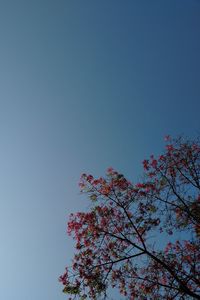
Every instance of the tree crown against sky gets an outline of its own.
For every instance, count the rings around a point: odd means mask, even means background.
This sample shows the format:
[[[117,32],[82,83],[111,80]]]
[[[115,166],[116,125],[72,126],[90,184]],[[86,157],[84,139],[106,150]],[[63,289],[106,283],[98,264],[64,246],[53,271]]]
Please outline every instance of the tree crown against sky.
[[[120,293],[129,299],[200,299],[200,145],[199,140],[187,140],[182,137],[174,139],[167,136],[165,151],[157,159],[152,155],[149,160],[143,160],[144,174],[142,180],[136,184],[131,183],[121,174],[109,167],[105,178],[101,177],[96,179],[91,175],[82,174],[79,186],[83,192],[90,197],[91,205],[89,212],[79,212],[71,215],[68,224],[68,234],[73,236],[76,242],[76,252],[73,259],[71,268],[67,267],[65,273],[58,278],[64,285],[63,291],[69,295],[70,299],[102,299],[107,297],[109,287],[118,288]]]

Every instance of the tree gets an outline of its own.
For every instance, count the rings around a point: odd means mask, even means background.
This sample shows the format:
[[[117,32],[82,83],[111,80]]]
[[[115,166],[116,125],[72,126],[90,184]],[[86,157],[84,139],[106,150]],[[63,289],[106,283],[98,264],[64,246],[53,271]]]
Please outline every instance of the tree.
[[[198,140],[186,140],[182,137],[175,139],[167,137],[165,152],[157,158],[152,155],[149,160],[143,160],[144,176],[140,183],[133,184],[122,175],[111,168],[108,169],[106,177],[94,179],[92,175],[82,174],[80,182],[81,191],[89,196],[91,203],[90,211],[71,214],[68,224],[68,234],[73,236],[76,241],[76,253],[73,259],[71,268],[67,267],[65,272],[59,279],[65,287],[63,291],[71,295],[69,299],[101,299],[107,297],[107,291],[111,286],[119,289],[120,293],[130,300],[137,299],[143,300],[148,299],[200,299],[200,144]]]

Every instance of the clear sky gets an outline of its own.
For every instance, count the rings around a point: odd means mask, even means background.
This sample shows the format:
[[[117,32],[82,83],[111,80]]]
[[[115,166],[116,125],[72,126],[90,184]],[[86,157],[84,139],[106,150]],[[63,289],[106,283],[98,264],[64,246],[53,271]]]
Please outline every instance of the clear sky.
[[[78,183],[81,172],[88,172],[98,176],[104,174],[107,167],[112,166],[130,179],[136,179],[141,173],[141,161],[153,153],[159,153],[163,148],[163,136],[167,134],[175,135],[184,134],[190,137],[197,136],[200,132],[200,0],[131,0],[121,1],[115,0],[33,0],[1,0],[0,5],[0,181],[0,300],[62,300],[67,298],[61,291],[62,287],[57,281],[73,254],[73,243],[65,234],[68,213],[87,208],[88,203],[79,194]]]

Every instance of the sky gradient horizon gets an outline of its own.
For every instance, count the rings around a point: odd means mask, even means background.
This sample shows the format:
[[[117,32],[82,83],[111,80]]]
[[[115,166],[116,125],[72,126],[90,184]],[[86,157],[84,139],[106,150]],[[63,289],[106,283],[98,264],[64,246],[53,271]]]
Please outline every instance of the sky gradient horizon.
[[[142,173],[141,161],[153,153],[160,153],[164,147],[163,137],[167,134],[174,136],[182,134],[190,138],[200,135],[199,111],[200,79],[200,1],[173,0],[107,1],[79,0],[75,1],[61,0],[20,1],[7,0],[0,3],[0,34],[1,38],[0,53],[0,127],[1,165],[0,214],[1,240],[0,255],[1,263],[0,280],[1,284],[0,298],[6,300],[62,300],[67,298],[62,292],[62,287],[58,282],[58,278],[63,272],[73,255],[73,241],[66,236],[66,228],[67,218],[70,213],[87,208],[88,204],[79,192],[78,183],[80,175],[84,172],[99,176],[104,175],[107,168],[111,166],[132,180],[136,180]]]

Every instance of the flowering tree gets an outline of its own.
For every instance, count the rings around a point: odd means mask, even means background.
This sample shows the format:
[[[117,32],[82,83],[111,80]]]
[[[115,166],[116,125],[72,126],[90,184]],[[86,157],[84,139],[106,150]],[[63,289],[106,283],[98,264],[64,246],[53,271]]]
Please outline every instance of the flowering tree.
[[[92,175],[83,174],[80,181],[81,191],[87,193],[91,202],[90,212],[80,212],[71,215],[68,224],[68,234],[73,236],[76,241],[76,252],[73,259],[71,268],[66,267],[66,271],[59,279],[64,285],[63,291],[69,294],[69,299],[106,299],[108,287],[116,287],[128,299],[152,299],[200,299],[200,145],[198,141],[186,141],[182,138],[174,139],[168,137],[164,153],[156,159],[152,154],[149,160],[144,160],[144,177],[141,183],[133,184],[122,175],[110,168],[108,170],[105,178],[94,179]]]

